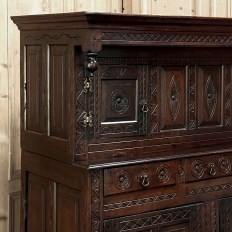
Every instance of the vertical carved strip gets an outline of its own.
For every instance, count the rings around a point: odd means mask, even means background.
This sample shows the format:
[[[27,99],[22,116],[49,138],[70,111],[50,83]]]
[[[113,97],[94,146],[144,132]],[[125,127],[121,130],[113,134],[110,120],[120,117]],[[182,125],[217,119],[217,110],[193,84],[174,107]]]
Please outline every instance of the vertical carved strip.
[[[84,74],[84,68],[79,66],[76,72],[76,121],[76,154],[81,154],[85,153],[85,141],[84,137],[85,135],[85,131],[83,125],[83,115],[85,110],[86,98],[85,99],[86,96],[84,92],[84,84],[83,80]]]
[[[147,66],[145,65],[141,65],[140,67],[138,80],[139,84],[139,106],[140,104],[139,111],[139,128],[140,134],[146,134],[147,132],[147,116],[146,118],[143,112],[142,113],[142,108],[144,104],[145,104],[147,108],[147,94],[148,96],[147,89],[148,88],[147,81]]]
[[[92,226],[91,231],[94,232],[100,232],[100,170],[98,169],[93,171],[92,170],[91,177],[91,228]]]
[[[196,129],[196,75],[195,66],[189,66],[189,100],[189,129],[191,130]]]
[[[209,201],[205,203],[204,211],[205,221],[205,232],[216,232],[217,230],[217,216],[216,201]]]
[[[225,126],[231,126],[231,84],[231,65],[225,65],[225,96]]]
[[[231,198],[226,198],[220,199],[220,231],[225,232],[229,232],[231,231],[232,219],[231,221],[232,213],[232,198],[230,197]]]
[[[99,70],[97,70],[96,72],[95,70],[94,77],[94,103],[95,111],[92,112],[95,112],[94,122],[95,134],[95,138],[98,138],[99,136],[99,104],[98,106],[99,102],[99,97],[98,93],[99,93],[98,83],[100,79],[99,76]]]
[[[194,208],[191,212],[191,227],[193,232],[199,232],[203,231],[201,229],[201,204],[197,204],[199,205],[194,206]]]
[[[152,66],[151,69],[151,129],[150,133],[157,133],[158,131],[158,117],[157,119],[158,113],[158,66]]]

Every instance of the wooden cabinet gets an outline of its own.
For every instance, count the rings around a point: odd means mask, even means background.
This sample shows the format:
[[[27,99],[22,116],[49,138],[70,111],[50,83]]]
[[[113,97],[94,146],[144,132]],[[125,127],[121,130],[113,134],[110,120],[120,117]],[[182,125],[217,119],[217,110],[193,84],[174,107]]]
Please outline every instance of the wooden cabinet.
[[[21,137],[22,155],[21,232],[62,232],[66,231],[101,232],[124,232],[128,231],[145,232],[176,232],[225,231],[232,232],[231,212],[232,184],[232,62],[232,19],[215,18],[175,17],[92,13],[82,12],[63,14],[13,17],[21,32]]]

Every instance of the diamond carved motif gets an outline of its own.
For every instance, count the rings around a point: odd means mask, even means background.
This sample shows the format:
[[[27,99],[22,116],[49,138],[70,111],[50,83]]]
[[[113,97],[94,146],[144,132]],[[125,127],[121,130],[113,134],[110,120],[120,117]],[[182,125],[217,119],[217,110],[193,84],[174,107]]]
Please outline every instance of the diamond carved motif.
[[[176,80],[176,76],[174,75],[171,80],[170,82],[169,89],[169,97],[168,102],[170,115],[173,121],[174,123],[178,115],[180,107],[180,103],[179,88]]]
[[[209,116],[209,117],[211,120],[215,112],[217,103],[217,91],[215,87],[215,85],[212,76],[210,75],[207,80],[205,88],[206,105],[207,112]]]

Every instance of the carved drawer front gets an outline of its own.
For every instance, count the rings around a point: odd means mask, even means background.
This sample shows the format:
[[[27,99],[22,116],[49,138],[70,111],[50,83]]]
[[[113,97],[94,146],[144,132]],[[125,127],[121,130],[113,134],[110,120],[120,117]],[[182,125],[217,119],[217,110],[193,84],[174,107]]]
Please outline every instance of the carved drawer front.
[[[119,193],[145,189],[152,188],[169,185],[176,184],[176,161],[170,161],[166,162],[159,162],[155,163],[138,165],[122,167],[118,168],[106,169],[104,172],[104,194],[107,195]]]
[[[232,174],[231,166],[232,158],[232,154],[228,153],[224,154],[218,155],[213,155],[198,157],[187,159],[186,158],[187,181],[194,181],[224,176]]]
[[[201,204],[193,204],[195,205],[190,205],[163,210],[140,214],[125,217],[121,217],[114,219],[104,220],[104,231],[109,232],[115,231],[120,232],[124,232],[128,231],[135,232],[153,232],[157,231],[164,232],[172,232],[176,231],[181,232],[197,232],[202,231],[202,224],[200,215],[202,206]]]

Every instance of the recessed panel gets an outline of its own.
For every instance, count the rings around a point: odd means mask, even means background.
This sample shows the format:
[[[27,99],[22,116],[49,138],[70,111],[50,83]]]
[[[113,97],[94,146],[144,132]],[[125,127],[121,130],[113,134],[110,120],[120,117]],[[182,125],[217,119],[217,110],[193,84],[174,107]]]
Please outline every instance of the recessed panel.
[[[185,66],[165,66],[167,67],[162,67],[161,72],[161,109],[161,130],[168,130],[185,128],[185,103],[186,99],[185,90]]]
[[[198,97],[199,104],[198,105],[198,125],[199,127],[203,127],[207,126],[208,127],[221,125],[221,70],[221,66],[200,66],[198,72],[198,88],[199,92]]]
[[[39,46],[35,46],[31,45],[32,46],[27,46],[26,51],[27,66],[26,67],[26,82],[24,88],[25,86],[26,92],[26,101],[24,102],[24,106],[26,110],[26,130],[28,130],[39,133],[42,133],[44,124],[43,123],[42,100],[42,75],[41,77],[42,71],[42,46],[38,45]]]
[[[68,78],[67,71],[68,73],[67,62],[67,46],[51,46],[50,51],[50,60],[51,64],[50,77],[50,115],[50,135],[57,137],[67,139],[67,117],[68,113],[67,102],[67,96]]]

